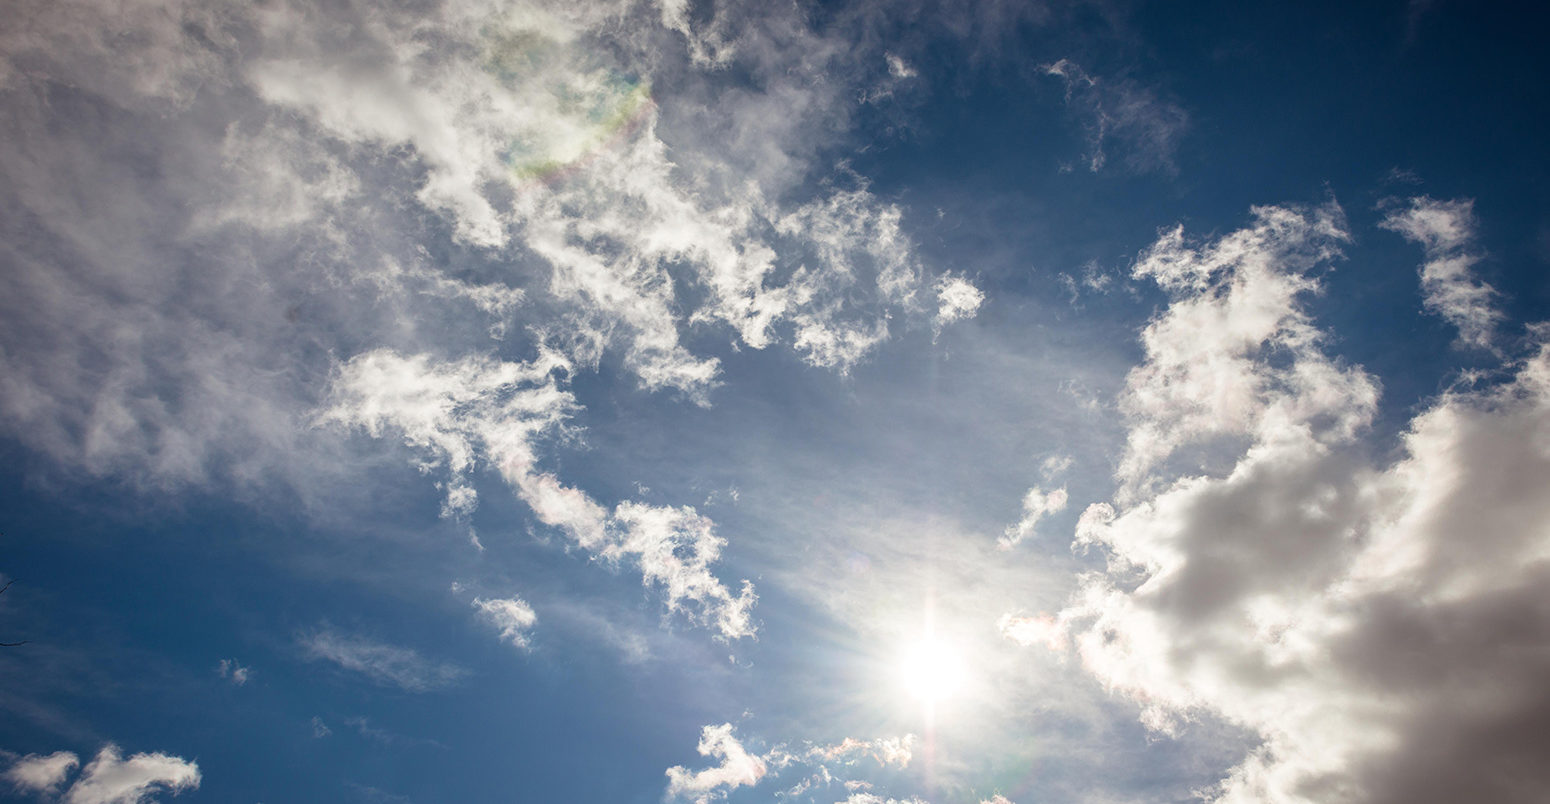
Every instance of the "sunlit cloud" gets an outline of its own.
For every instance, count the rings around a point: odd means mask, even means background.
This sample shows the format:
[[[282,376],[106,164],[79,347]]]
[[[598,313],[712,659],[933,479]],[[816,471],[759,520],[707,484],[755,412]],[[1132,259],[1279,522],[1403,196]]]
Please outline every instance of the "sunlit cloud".
[[[1411,198],[1405,207],[1392,210],[1380,225],[1398,233],[1423,247],[1427,259],[1420,271],[1424,303],[1428,310],[1441,316],[1458,329],[1460,343],[1479,348],[1490,348],[1502,315],[1496,308],[1498,292],[1475,276],[1472,269],[1482,258],[1472,251],[1476,225],[1471,200],[1440,201],[1426,197]]]
[[[1384,11],[1262,9],[1178,19],[1124,1],[1096,4],[886,0],[777,4],[667,0],[354,0],[345,3],[13,0],[0,49],[0,444],[9,478],[0,631],[2,781],[17,795],[62,802],[140,802],[194,791],[218,800],[506,801],[512,784],[478,768],[490,757],[523,757],[522,796],[534,800],[803,801],[875,804],[1154,801],[1399,804],[1543,799],[1550,563],[1550,339],[1538,266],[1550,249],[1536,182],[1538,84],[1545,57],[1515,34],[1537,26],[1425,3]],[[277,774],[253,763],[305,755],[317,760]],[[105,735],[175,751],[124,755]]]
[[[1539,585],[1549,547],[1539,526],[1542,504],[1523,479],[1550,476],[1550,458],[1534,443],[1547,426],[1547,349],[1538,346],[1501,386],[1444,395],[1411,421],[1398,461],[1372,466],[1359,448],[1373,411],[1376,380],[1328,356],[1300,300],[1317,287],[1305,272],[1334,253],[1324,242],[1344,240],[1336,210],[1259,209],[1255,225],[1194,248],[1170,232],[1146,254],[1136,274],[1156,277],[1174,299],[1144,332],[1149,360],[1132,373],[1127,389],[1132,458],[1120,468],[1131,498],[1121,509],[1095,504],[1083,517],[1077,538],[1106,551],[1110,571],[1092,576],[1058,619],[1003,618],[1002,633],[1019,642],[1063,648],[1066,628],[1085,667],[1112,688],[1136,697],[1146,726],[1167,735],[1204,712],[1253,728],[1262,740],[1210,795],[1220,801],[1304,800],[1309,789],[1330,790],[1337,799],[1443,801],[1484,792],[1498,800],[1524,800],[1488,767],[1537,749],[1507,740],[1521,713],[1544,705],[1533,661],[1482,661],[1481,646],[1508,637],[1507,611],[1532,631],[1550,621],[1528,598]],[[1232,458],[1219,473],[1196,475],[1162,462],[1178,449],[1203,445]],[[1171,332],[1202,315],[1216,319],[1187,345]],[[1425,671],[1399,658],[1409,650],[1428,657]],[[1489,534],[1462,545],[1456,533]]]
[[[520,648],[527,648],[530,644],[530,632],[539,619],[531,606],[518,598],[502,599],[474,598],[472,605],[482,618],[498,630],[502,639]]]
[[[202,781],[197,764],[163,753],[137,753],[125,759],[117,746],[107,743],[81,770],[80,774],[58,799],[65,804],[137,804],[159,793],[177,794],[187,790],[197,789]],[[47,756],[30,755],[19,759],[4,775],[20,791],[52,796],[80,764],[78,757],[72,752],[61,751]]]

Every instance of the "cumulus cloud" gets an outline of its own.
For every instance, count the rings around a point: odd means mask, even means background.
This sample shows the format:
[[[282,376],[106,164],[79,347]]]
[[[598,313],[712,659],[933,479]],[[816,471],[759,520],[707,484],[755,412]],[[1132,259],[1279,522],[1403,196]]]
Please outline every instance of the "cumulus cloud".
[[[118,747],[109,743],[102,747],[96,757],[83,768],[80,776],[66,791],[61,800],[65,804],[140,804],[153,795],[165,792],[176,795],[186,790],[197,789],[202,779],[197,764],[165,753],[137,753],[124,760]],[[45,759],[66,758],[54,764],[58,772],[47,787],[33,787],[44,792],[58,785],[76,764],[75,755],[61,751]]]
[[[530,643],[530,631],[537,622],[538,617],[530,605],[518,598],[502,599],[475,598],[471,605],[477,610],[482,618],[499,630],[501,638],[520,648],[528,648]]]
[[[27,755],[18,760],[5,772],[4,777],[15,785],[17,790],[39,793],[53,794],[79,764],[79,758],[72,752],[61,751],[46,755]]]
[[[848,737],[834,744],[816,744],[804,741],[799,749],[780,744],[762,754],[753,754],[734,736],[731,724],[703,727],[699,750],[702,755],[722,757],[722,765],[692,773],[681,766],[670,767],[667,797],[704,802],[723,799],[738,786],[753,786],[763,779],[802,773],[803,777],[793,786],[776,793],[777,797],[809,795],[814,790],[837,786],[848,791],[864,790],[871,786],[869,782],[847,777],[861,765],[870,765],[876,768],[905,768],[911,763],[918,738],[913,734],[864,740]]]
[[[450,473],[448,509],[467,514],[475,502],[466,474],[481,460],[493,465],[540,521],[565,533],[575,545],[600,558],[639,567],[645,584],[662,588],[669,611],[683,613],[716,629],[725,639],[752,635],[751,609],[757,597],[746,580],[734,594],[709,571],[726,541],[715,533],[713,523],[690,507],[660,507],[625,501],[610,512],[585,492],[563,484],[556,476],[540,469],[533,439],[563,423],[574,406],[572,394],[560,388],[555,377],[570,365],[560,354],[547,351],[527,364],[475,359],[439,364],[424,356],[406,357],[380,350],[355,358],[340,368],[335,381],[334,404],[322,413],[321,420],[362,427],[378,437],[393,428],[411,446],[429,456],[427,466],[443,467]]]
[[[395,686],[410,692],[422,692],[454,684],[467,674],[466,670],[454,664],[437,662],[426,658],[414,650],[355,636],[342,635],[327,628],[300,637],[300,644],[309,659],[328,661],[348,670],[359,673],[384,686]]]
[[[704,726],[697,750],[703,756],[721,758],[721,765],[692,772],[681,766],[670,767],[666,772],[669,781],[666,796],[702,804],[725,798],[726,793],[740,786],[753,786],[766,775],[767,768],[763,760],[749,753],[733,734],[734,728],[729,722],[716,726]]]
[[[59,800],[66,804],[140,804],[153,795],[165,792],[175,795],[198,787],[202,779],[197,764],[163,753],[137,753],[124,760],[118,747],[107,743],[82,770],[81,774]],[[52,796],[79,765],[79,758],[73,752],[61,751],[46,756],[28,755],[17,761],[4,775],[18,790]]]
[[[943,275],[936,284],[938,307],[935,320],[936,329],[939,333],[942,327],[955,321],[973,317],[984,300],[984,293],[967,280],[961,277]]]
[[[1002,631],[1015,640],[1060,646],[1055,627],[1065,630],[1085,667],[1112,689],[1135,698],[1147,727],[1169,734],[1196,717],[1218,716],[1255,732],[1260,741],[1209,795],[1220,802],[1534,802],[1550,782],[1538,759],[1550,728],[1550,704],[1542,680],[1549,669],[1550,615],[1542,590],[1550,572],[1550,503],[1542,492],[1550,478],[1550,344],[1511,365],[1511,378],[1495,387],[1445,394],[1410,422],[1398,460],[1374,466],[1363,437],[1375,410],[1376,380],[1328,355],[1301,302],[1318,284],[1306,272],[1346,237],[1337,208],[1315,208],[1259,208],[1252,226],[1197,246],[1186,246],[1179,231],[1165,232],[1136,268],[1168,291],[1171,303],[1142,334],[1147,360],[1130,374],[1123,406],[1131,430],[1130,457],[1119,470],[1129,498],[1088,508],[1077,528],[1078,542],[1104,551],[1109,568],[1087,576],[1068,608],[1052,618],[1004,618]],[[1207,465],[1163,459],[1186,446],[1209,448]]]
[[[1111,142],[1120,144],[1125,169],[1140,173],[1156,171],[1171,173],[1175,171],[1174,155],[1179,141],[1189,126],[1189,116],[1184,110],[1155,91],[1125,79],[1101,79],[1091,75],[1078,64],[1067,58],[1043,66],[1045,74],[1059,79],[1065,84],[1065,102],[1082,121],[1088,143],[1088,153],[1084,155],[1087,169],[1095,173],[1108,166]]]
[[[1442,317],[1459,330],[1459,342],[1472,347],[1489,348],[1502,315],[1494,306],[1499,294],[1492,286],[1478,279],[1471,270],[1482,258],[1473,249],[1477,228],[1471,199],[1441,201],[1423,196],[1410,199],[1407,206],[1391,211],[1380,225],[1422,246],[1427,259],[1420,270],[1424,308]]]
[[[1129,374],[1119,404],[1131,423],[1117,475],[1123,484],[1121,499],[1147,485],[1150,472],[1186,444],[1209,446],[1228,440],[1280,433],[1285,426],[1328,419],[1315,438],[1345,438],[1366,423],[1377,401],[1377,386],[1364,374],[1341,365],[1318,349],[1322,336],[1304,313],[1297,299],[1318,286],[1307,270],[1340,255],[1339,246],[1348,239],[1343,212],[1334,202],[1315,208],[1255,207],[1253,225],[1197,247],[1187,242],[1181,226],[1165,232],[1140,257],[1132,272],[1135,279],[1153,279],[1171,298],[1169,306],[1144,328],[1141,339],[1148,360]]]

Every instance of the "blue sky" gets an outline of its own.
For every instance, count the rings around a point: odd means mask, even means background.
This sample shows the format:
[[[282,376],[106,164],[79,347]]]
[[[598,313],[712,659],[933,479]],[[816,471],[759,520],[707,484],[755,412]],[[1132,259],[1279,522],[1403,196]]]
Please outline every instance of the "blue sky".
[[[1432,0],[1351,4],[572,2],[20,2],[0,35],[0,583],[0,690],[0,799],[57,802],[815,802],[841,804],[1541,801],[1547,794],[1550,546],[1550,283],[1542,14]]]

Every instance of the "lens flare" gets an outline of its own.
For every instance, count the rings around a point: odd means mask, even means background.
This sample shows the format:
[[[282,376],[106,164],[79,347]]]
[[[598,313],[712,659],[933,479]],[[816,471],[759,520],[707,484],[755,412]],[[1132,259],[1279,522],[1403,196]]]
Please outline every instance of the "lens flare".
[[[927,637],[907,647],[901,653],[897,668],[899,685],[913,698],[927,704],[935,704],[950,698],[963,688],[967,674],[960,650],[955,646],[939,638]]]
[[[510,137],[501,154],[517,181],[551,184],[584,167],[594,157],[631,139],[637,130],[647,123],[655,108],[648,79],[591,62],[587,55],[540,31],[487,31],[484,68],[528,107],[527,114],[513,118]]]

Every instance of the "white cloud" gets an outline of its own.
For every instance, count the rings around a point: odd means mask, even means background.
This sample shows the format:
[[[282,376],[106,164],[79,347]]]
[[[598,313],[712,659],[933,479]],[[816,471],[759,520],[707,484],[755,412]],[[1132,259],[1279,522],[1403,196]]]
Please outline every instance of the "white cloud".
[[[728,792],[740,786],[752,786],[765,776],[767,769],[765,762],[757,756],[749,754],[733,734],[733,727],[729,722],[716,726],[704,726],[697,749],[701,756],[722,758],[719,766],[692,772],[681,766],[671,767],[665,772],[669,780],[666,796],[700,804],[723,799]]]
[[[225,204],[205,206],[197,210],[191,223],[197,231],[219,226],[245,226],[268,231],[302,226],[342,214],[343,207],[360,193],[361,181],[349,165],[318,142],[308,139],[298,129],[270,122],[250,133],[235,123],[228,125],[219,147],[231,191]],[[330,230],[331,239],[337,241],[341,234]]]
[[[53,794],[69,775],[79,764],[79,759],[73,752],[59,751],[48,755],[27,755],[16,761],[4,774],[4,778],[14,784],[17,790],[48,794]]]
[[[1048,515],[1065,509],[1069,495],[1064,487],[1046,492],[1036,486],[1027,492],[1023,500],[1023,515],[1019,522],[1009,527],[997,541],[1001,546],[1009,548],[1034,535],[1037,523]]]
[[[348,670],[362,674],[379,684],[398,687],[407,691],[420,692],[447,686],[456,682],[468,672],[455,664],[437,662],[427,659],[414,650],[362,638],[342,635],[326,628],[302,637],[299,641],[308,658],[332,662]]]
[[[1052,650],[1062,650],[1067,646],[1066,624],[1063,620],[1049,615],[1033,616],[1006,614],[997,621],[997,628],[1003,637],[1025,647],[1037,645],[1041,645]]]
[[[322,739],[332,735],[332,729],[318,716],[314,716],[310,722],[313,737],[316,739]]]
[[[1458,329],[1460,342],[1476,348],[1489,348],[1502,315],[1494,306],[1499,295],[1494,288],[1473,275],[1472,268],[1482,257],[1471,252],[1477,232],[1472,199],[1441,201],[1423,196],[1410,199],[1408,207],[1392,211],[1380,225],[1424,247],[1426,260],[1420,271],[1425,309],[1441,316]]]
[[[795,8],[716,8],[704,19],[681,4],[444,1],[408,8],[282,2],[226,6],[134,0],[103,11],[90,2],[27,2],[16,10],[29,24],[0,32],[0,85],[31,88],[5,95],[13,135],[0,144],[0,184],[11,220],[38,222],[30,236],[8,239],[0,288],[0,409],[9,432],[65,467],[164,487],[227,481],[253,486],[281,479],[306,496],[344,464],[305,427],[330,356],[385,348],[459,356],[486,352],[517,310],[579,369],[614,351],[642,385],[708,403],[722,367],[685,345],[684,331],[711,327],[750,349],[782,344],[813,364],[845,371],[886,340],[894,324],[966,317],[973,296],[958,284],[935,311],[925,298],[937,284],[902,231],[903,210],[864,189],[838,190],[824,178],[854,179],[829,161],[871,76],[852,76],[852,64],[905,75],[903,57],[848,42],[847,31],[816,31]],[[474,270],[427,257],[468,245]],[[79,125],[69,110],[117,115],[117,126]],[[48,87],[70,87],[80,105],[47,105]],[[458,516],[467,497],[451,494],[449,512]],[[124,153],[152,170],[126,169]]]
[[[221,659],[217,667],[217,672],[221,677],[230,680],[235,686],[243,686],[251,677],[251,668],[240,665],[236,659]]]
[[[936,286],[938,302],[935,324],[937,331],[947,324],[960,320],[973,317],[984,300],[984,293],[962,277],[944,275],[938,279]]]
[[[450,474],[448,513],[467,515],[476,503],[466,476],[484,455],[508,476],[522,480],[517,484],[541,518],[553,525],[599,515],[581,504],[580,510],[564,510],[578,505],[573,491],[548,488],[542,477],[533,477],[532,439],[559,426],[575,408],[573,396],[558,386],[554,374],[568,372],[571,364],[558,354],[544,349],[532,362],[516,363],[477,358],[435,363],[426,355],[407,357],[383,349],[359,355],[339,367],[332,384],[331,405],[319,414],[319,422],[361,427],[374,437],[381,437],[390,429],[400,433],[405,443],[431,455],[429,467],[444,466]],[[578,541],[587,546],[601,541],[601,533],[574,529]]]
[[[184,791],[199,788],[201,775],[196,763],[162,753],[137,753],[124,760],[118,748],[110,744],[103,747],[95,758],[83,768],[81,775],[64,795],[63,804],[140,804],[156,793],[167,792],[176,795]]]
[[[1131,424],[1117,475],[1122,482],[1121,501],[1147,484],[1148,473],[1187,443],[1210,447],[1218,441],[1272,435],[1288,427],[1328,419],[1334,426],[1322,428],[1320,438],[1347,437],[1367,422],[1376,404],[1377,386],[1363,373],[1342,366],[1318,350],[1321,337],[1301,309],[1298,299],[1318,286],[1305,271],[1339,255],[1338,246],[1348,239],[1342,210],[1332,202],[1313,209],[1255,207],[1254,224],[1196,248],[1187,243],[1180,227],[1164,233],[1139,258],[1132,275],[1153,280],[1172,297],[1169,306],[1149,323],[1141,335],[1147,361],[1130,373],[1120,403]]]
[[[842,804],[927,804],[921,799],[912,797],[908,799],[894,799],[867,792],[856,792],[846,798]]]
[[[1130,498],[1090,507],[1078,527],[1078,541],[1106,551],[1109,571],[1089,574],[1066,610],[1051,618],[1003,618],[1008,638],[1060,646],[1067,631],[1085,667],[1112,689],[1135,698],[1147,727],[1168,734],[1200,715],[1216,716],[1254,731],[1261,741],[1210,795],[1221,802],[1531,802],[1550,782],[1540,757],[1550,728],[1550,700],[1541,681],[1550,670],[1550,611],[1542,591],[1550,575],[1550,496],[1550,345],[1514,365],[1514,377],[1497,387],[1446,394],[1411,422],[1399,461],[1372,466],[1362,435],[1375,410],[1376,380],[1327,356],[1298,299],[1316,287],[1304,272],[1344,237],[1336,210],[1261,208],[1253,225],[1198,248],[1184,247],[1179,231],[1164,234],[1136,270],[1161,284],[1173,301],[1144,332],[1147,361],[1130,374],[1124,406],[1131,429],[1131,457],[1119,471]],[[1162,459],[1184,447],[1209,447],[1210,467]]]
[[[537,621],[537,616],[531,606],[518,598],[502,599],[485,599],[476,597],[472,602],[472,606],[479,611],[481,617],[499,630],[501,638],[520,648],[528,648],[530,643],[530,631]]]
[[[870,789],[871,783],[864,780],[846,778],[862,759],[879,768],[905,769],[913,758],[918,739],[914,734],[865,740],[847,737],[837,743],[816,745],[806,741],[799,751],[780,744],[762,755],[751,754],[733,734],[732,724],[703,727],[699,750],[702,755],[723,758],[719,766],[694,772],[678,766],[668,769],[669,784],[666,797],[693,801],[697,804],[723,799],[738,786],[753,786],[766,777],[774,778],[798,769],[806,775],[794,785],[775,794],[777,798],[807,795],[815,789],[839,786],[849,791]]]
[[[327,32],[300,15],[270,15],[266,35],[281,46],[246,65],[245,78],[272,104],[299,110],[343,142],[379,147],[410,145],[430,171],[417,198],[452,218],[462,239],[493,247],[517,238],[553,268],[549,292],[573,305],[567,327],[589,333],[581,343],[622,341],[627,362],[649,389],[674,388],[702,402],[719,372],[717,361],[693,356],[679,342],[681,301],[670,268],[687,271],[710,295],[687,319],[726,322],[750,347],[763,348],[771,339],[771,327],[786,320],[794,327],[793,345],[815,364],[845,369],[886,335],[884,307],[909,303],[920,273],[898,228],[899,210],[876,202],[865,190],[836,192],[785,211],[767,200],[778,186],[724,176],[732,156],[723,141],[688,127],[669,144],[660,131],[663,114],[698,114],[698,109],[674,103],[649,81],[653,62],[667,57],[646,19],[634,19],[640,33],[619,39],[620,55],[642,63],[609,63],[598,50],[573,45],[580,36],[618,37],[619,21],[634,13],[622,5],[582,9],[532,8],[493,17],[470,4],[448,3],[440,16],[408,23],[387,13],[366,14],[349,49],[330,47]],[[821,67],[781,62],[820,39],[772,8],[765,23],[734,34],[719,27],[733,15],[716,15],[702,35],[691,34],[682,3],[662,3],[661,24],[687,36],[700,67],[737,55],[774,81],[763,96],[721,86],[710,73],[689,73],[690,89],[728,97],[716,107],[722,125],[758,127],[760,148],[788,167],[814,129],[798,127],[806,108],[828,109],[844,92],[815,104],[815,83],[793,87],[790,76]],[[427,56],[419,38],[427,29],[483,55],[483,65]],[[784,285],[770,284],[778,251],[812,252],[818,258]],[[838,321],[840,293],[855,297],[873,296],[857,320]],[[777,51],[758,39],[776,32],[792,41]],[[876,273],[876,288],[869,288],[858,273]],[[909,70],[895,57],[889,70]]]
[[[718,557],[725,540],[714,533],[713,523],[690,507],[671,508],[626,502],[616,508],[613,519],[621,536],[601,553],[608,558],[632,557],[640,568],[645,583],[663,586],[669,609],[678,610],[687,602],[695,603],[703,617],[725,637],[733,638],[752,635],[751,608],[756,600],[751,583],[745,581],[736,596],[711,574],[709,567]]]
[[[480,461],[493,465],[540,521],[565,533],[579,547],[607,561],[634,563],[646,584],[663,587],[668,611],[683,613],[714,628],[724,639],[748,636],[755,632],[750,613],[757,596],[746,580],[736,595],[709,572],[725,541],[715,533],[713,523],[690,507],[670,508],[623,501],[611,512],[583,492],[539,469],[533,439],[561,425],[575,407],[572,395],[559,387],[554,376],[570,367],[557,353],[545,351],[534,361],[522,364],[475,359],[435,364],[426,356],[406,357],[381,350],[356,357],[341,367],[336,375],[332,403],[319,420],[362,427],[376,437],[391,429],[401,432],[405,442],[430,456],[427,465],[445,467],[451,476],[449,489],[469,489],[467,474]],[[473,507],[471,490],[460,494],[462,513]]]
[[[804,753],[807,760],[841,760],[852,761],[857,757],[865,756],[875,760],[879,766],[907,767],[913,758],[913,752],[917,739],[912,733],[900,736],[863,740],[847,737],[837,744],[813,746]]]

